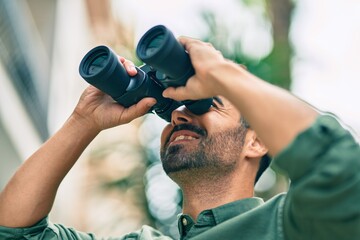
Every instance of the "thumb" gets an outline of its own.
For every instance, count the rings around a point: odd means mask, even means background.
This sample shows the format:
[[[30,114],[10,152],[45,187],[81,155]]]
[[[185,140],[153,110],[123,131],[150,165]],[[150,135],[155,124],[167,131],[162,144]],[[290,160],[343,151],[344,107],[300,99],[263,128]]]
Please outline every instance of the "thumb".
[[[156,104],[156,100],[153,98],[145,98],[143,99],[134,105],[133,105],[130,107],[125,109],[121,117],[123,121],[128,122],[129,122],[134,119],[140,117],[144,115],[149,111],[152,106]]]

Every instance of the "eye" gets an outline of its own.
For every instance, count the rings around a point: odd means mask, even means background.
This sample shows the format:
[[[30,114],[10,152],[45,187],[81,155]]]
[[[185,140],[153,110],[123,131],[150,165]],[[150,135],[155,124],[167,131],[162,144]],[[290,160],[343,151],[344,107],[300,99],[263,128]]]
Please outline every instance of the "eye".
[[[216,101],[213,101],[211,106],[217,109],[219,109],[218,105],[214,102]]]
[[[212,106],[216,108],[216,109],[220,109],[220,106],[224,107],[222,106],[224,106],[222,100],[218,97],[217,96],[213,97],[213,99]]]

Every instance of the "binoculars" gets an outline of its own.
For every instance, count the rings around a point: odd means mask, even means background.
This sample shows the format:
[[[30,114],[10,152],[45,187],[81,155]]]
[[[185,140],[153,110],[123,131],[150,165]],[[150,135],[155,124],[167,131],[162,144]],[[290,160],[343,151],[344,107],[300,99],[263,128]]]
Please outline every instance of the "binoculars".
[[[148,112],[154,112],[163,119],[169,122],[171,121],[171,113],[180,106],[184,105],[193,113],[198,115],[207,112],[212,104],[213,98],[197,100],[196,101],[188,100],[180,102],[162,96],[162,92],[168,87],[173,87],[184,86],[189,78],[195,73],[189,57],[183,46],[176,40],[172,32],[163,25],[157,25],[148,30],[141,38],[137,46],[136,51],[138,58],[144,62],[144,65],[137,67],[137,74],[134,76],[129,76],[123,66],[119,61],[117,56],[111,49],[106,46],[98,46],[89,51],[82,60],[79,67],[79,72],[82,78],[89,83],[112,97],[117,102],[123,106],[128,107],[138,102],[145,97],[152,97],[158,101]]]

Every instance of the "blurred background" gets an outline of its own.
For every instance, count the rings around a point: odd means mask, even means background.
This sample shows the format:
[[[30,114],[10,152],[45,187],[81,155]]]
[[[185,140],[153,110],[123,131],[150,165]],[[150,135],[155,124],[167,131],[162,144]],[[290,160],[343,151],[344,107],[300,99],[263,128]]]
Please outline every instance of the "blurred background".
[[[128,1],[120,0],[81,0],[77,1],[63,0],[1,0],[0,5],[0,191],[19,165],[28,157],[50,136],[61,127],[73,110],[81,93],[88,84],[78,75],[78,66],[83,56],[92,48],[98,45],[108,45],[120,55],[132,60],[138,65],[142,64],[135,55],[136,44],[142,35],[151,27],[158,24],[166,25],[176,36],[187,35],[210,42],[228,58],[246,65],[251,72],[265,80],[287,89],[322,110],[333,112],[352,128],[356,135],[360,132],[360,109],[357,105],[360,101],[359,87],[360,55],[360,1],[354,0],[221,0]],[[102,132],[88,148],[61,185],[51,216],[52,221],[74,227],[81,231],[92,232],[100,236],[117,236],[138,229],[144,224],[153,226],[173,237],[177,236],[176,216],[181,212],[181,193],[175,184],[165,176],[159,163],[159,134],[166,123],[155,115],[148,115],[129,124]],[[286,190],[288,183],[287,177],[268,169],[256,187],[256,195],[267,199],[273,195]]]

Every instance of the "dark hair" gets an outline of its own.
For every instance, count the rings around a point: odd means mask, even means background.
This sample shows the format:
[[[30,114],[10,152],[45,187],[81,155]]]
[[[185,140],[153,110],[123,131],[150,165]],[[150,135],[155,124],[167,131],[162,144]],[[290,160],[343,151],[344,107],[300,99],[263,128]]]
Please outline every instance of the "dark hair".
[[[262,158],[259,165],[259,169],[258,170],[255,179],[255,183],[253,184],[256,184],[263,173],[269,166],[271,162],[272,158],[267,154],[265,154]],[[241,117],[240,122],[241,126],[242,126],[247,129],[250,128],[250,124],[247,122],[245,118]]]
[[[260,162],[258,171],[257,172],[255,180],[255,185],[263,173],[269,166],[271,162],[272,158],[267,154],[265,154],[262,158]]]

